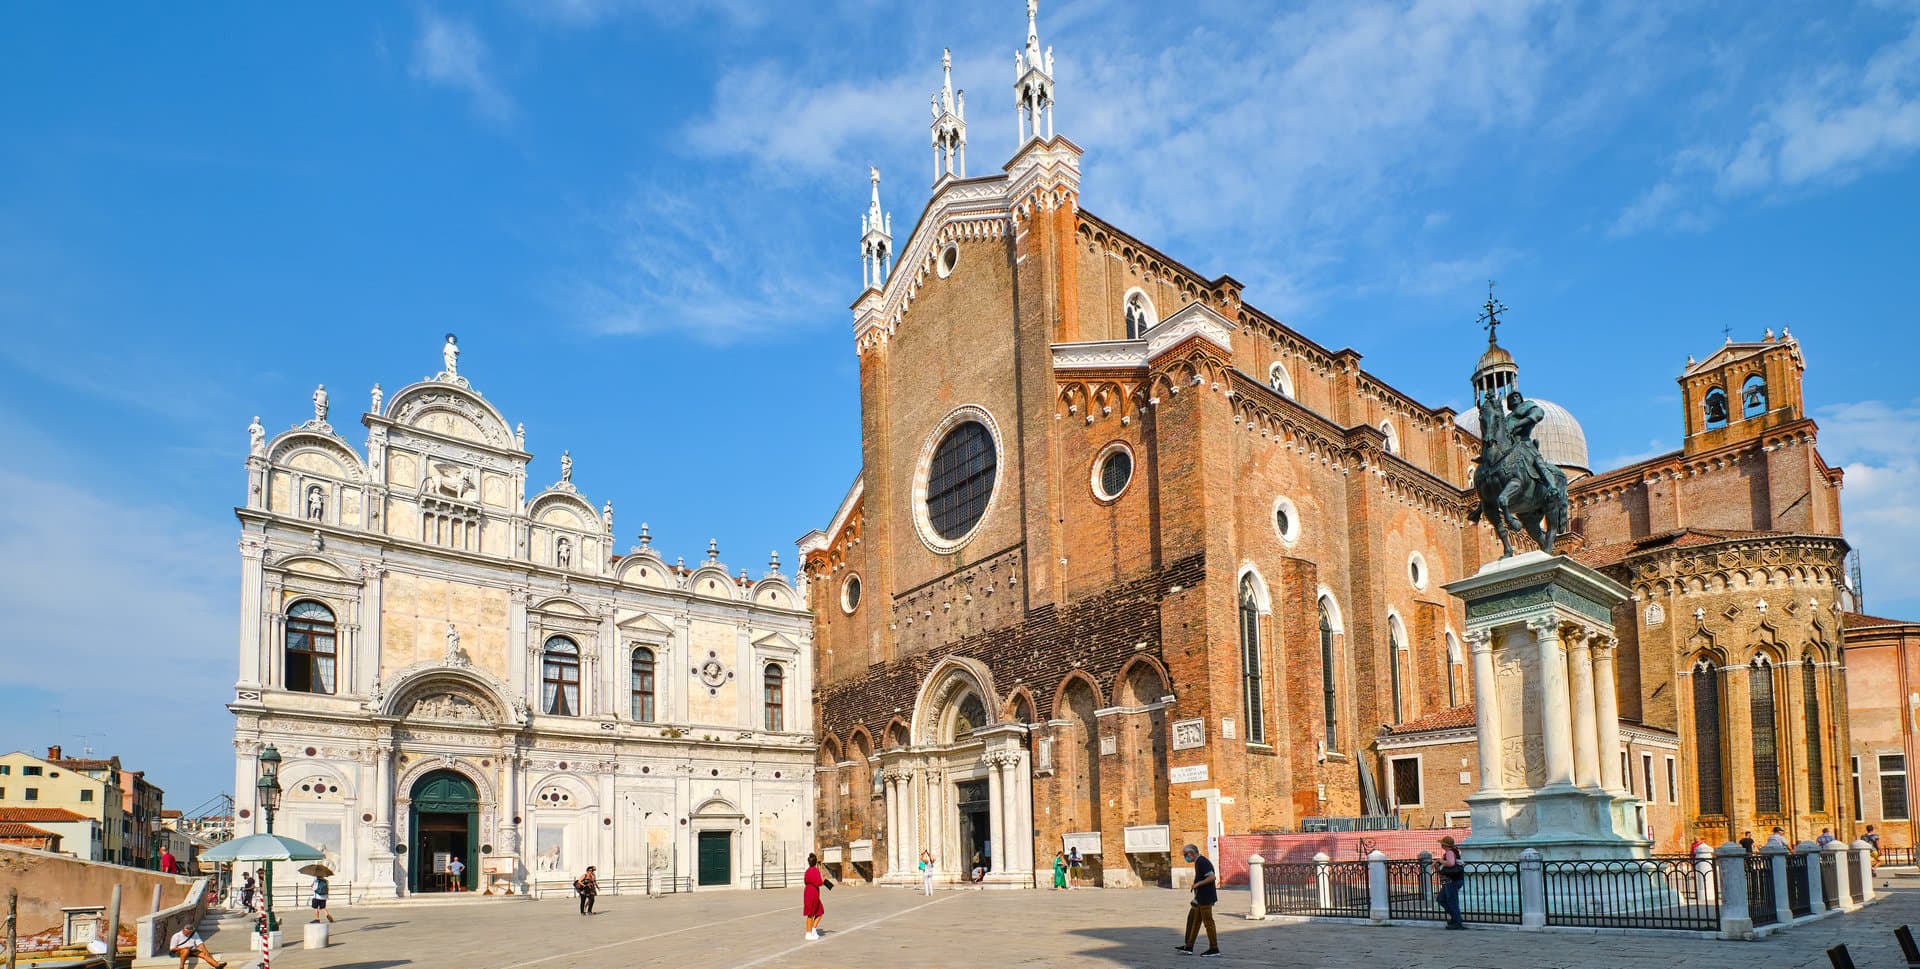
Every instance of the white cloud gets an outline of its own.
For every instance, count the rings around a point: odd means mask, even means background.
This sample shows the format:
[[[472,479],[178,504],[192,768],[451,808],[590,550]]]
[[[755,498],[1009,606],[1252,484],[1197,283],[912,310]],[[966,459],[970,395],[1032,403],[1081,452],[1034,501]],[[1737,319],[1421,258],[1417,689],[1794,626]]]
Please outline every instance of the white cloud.
[[[517,112],[514,102],[497,84],[488,71],[489,52],[484,40],[470,21],[441,15],[429,11],[423,13],[420,34],[416,41],[410,72],[416,79],[463,92],[469,96],[474,110],[486,120],[496,123],[510,122]]]
[[[1612,226],[1615,236],[1652,229],[1698,230],[1711,220],[1712,202],[1844,183],[1899,161],[1920,150],[1920,18],[1914,20],[1903,35],[1879,48],[1862,64],[1837,55],[1834,62],[1803,70],[1782,70],[1778,88],[1736,138],[1694,144],[1674,154],[1668,174],[1622,212]]]
[[[699,153],[737,158],[765,177],[843,178],[875,159],[873,152],[888,138],[914,131],[924,123],[927,71],[923,64],[889,77],[807,84],[794,76],[790,68],[767,62],[728,71],[718,80],[710,113],[687,128],[688,144]]]
[[[1820,426],[1822,455],[1844,469],[1843,522],[1847,539],[1860,551],[1867,611],[1899,618],[1920,618],[1920,547],[1920,442],[1920,399],[1903,404],[1868,401],[1820,407],[1814,415]]]

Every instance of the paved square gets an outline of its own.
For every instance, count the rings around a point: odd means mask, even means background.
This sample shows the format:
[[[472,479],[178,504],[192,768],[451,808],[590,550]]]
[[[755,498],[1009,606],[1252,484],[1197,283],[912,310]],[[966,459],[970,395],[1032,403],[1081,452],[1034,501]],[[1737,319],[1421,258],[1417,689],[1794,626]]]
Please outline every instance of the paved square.
[[[1891,933],[1897,925],[1920,920],[1920,888],[1898,888],[1868,909],[1745,944],[1668,936],[1516,932],[1499,928],[1447,933],[1434,927],[1259,923],[1245,921],[1246,893],[1224,893],[1219,921],[1224,958],[1204,961],[1172,952],[1185,912],[1186,894],[1161,890],[1049,892],[939,892],[932,900],[903,890],[847,886],[830,892],[823,940],[803,941],[799,890],[709,893],[661,898],[603,896],[596,917],[581,917],[571,899],[366,906],[338,909],[333,946],[321,952],[292,948],[273,959],[276,969],[624,969],[653,966],[710,969],[797,967],[1126,967],[1132,969],[1197,965],[1451,969],[1458,967],[1601,969],[1651,965],[1706,969],[1826,968],[1825,948],[1845,941],[1862,967],[1884,969],[1904,964]],[[218,932],[210,941],[217,952],[241,948],[232,932]],[[297,939],[305,913],[288,913],[287,934]]]

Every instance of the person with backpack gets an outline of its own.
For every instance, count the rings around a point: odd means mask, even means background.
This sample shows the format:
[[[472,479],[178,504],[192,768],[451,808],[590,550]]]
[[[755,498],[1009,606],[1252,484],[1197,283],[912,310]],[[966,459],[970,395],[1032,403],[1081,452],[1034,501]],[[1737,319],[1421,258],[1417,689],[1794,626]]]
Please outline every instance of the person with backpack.
[[[584,874],[573,882],[573,887],[579,898],[579,910],[581,915],[592,915],[597,893],[597,870],[595,866],[588,866]]]
[[[1465,872],[1463,861],[1455,840],[1450,834],[1441,838],[1442,853],[1438,861],[1438,869],[1441,885],[1438,895],[1438,902],[1448,916],[1446,928],[1452,930],[1466,929],[1459,901],[1459,894],[1464,882]]]

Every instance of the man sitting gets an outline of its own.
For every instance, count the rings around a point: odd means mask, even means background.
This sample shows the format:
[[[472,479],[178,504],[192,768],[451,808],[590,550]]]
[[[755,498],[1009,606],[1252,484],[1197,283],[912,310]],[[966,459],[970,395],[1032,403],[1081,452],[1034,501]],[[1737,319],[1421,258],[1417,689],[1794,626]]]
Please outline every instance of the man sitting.
[[[191,962],[193,957],[197,956],[207,964],[218,969],[225,969],[227,963],[215,960],[202,939],[192,925],[183,928],[172,936],[169,942],[169,950],[180,958],[181,969],[185,969]]]

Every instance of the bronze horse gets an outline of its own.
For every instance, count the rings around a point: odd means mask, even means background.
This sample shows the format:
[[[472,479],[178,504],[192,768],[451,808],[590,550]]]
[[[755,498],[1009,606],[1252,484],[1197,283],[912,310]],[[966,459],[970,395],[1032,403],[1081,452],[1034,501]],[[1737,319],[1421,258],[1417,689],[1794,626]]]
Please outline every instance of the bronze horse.
[[[1477,521],[1484,515],[1494,529],[1503,546],[1503,558],[1514,555],[1510,532],[1523,527],[1545,553],[1553,554],[1558,536],[1566,531],[1568,520],[1567,480],[1563,471],[1539,460],[1532,440],[1514,434],[1510,416],[1506,414],[1492,393],[1481,396],[1478,407],[1483,445],[1474,481],[1479,502],[1469,513],[1469,521]],[[1551,481],[1542,482],[1542,474],[1551,474]]]

